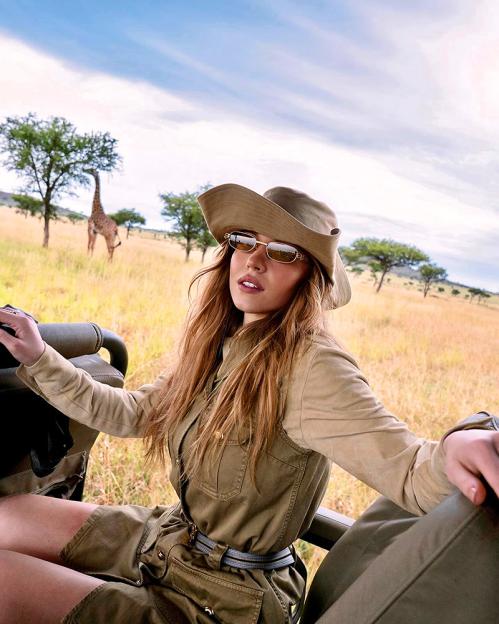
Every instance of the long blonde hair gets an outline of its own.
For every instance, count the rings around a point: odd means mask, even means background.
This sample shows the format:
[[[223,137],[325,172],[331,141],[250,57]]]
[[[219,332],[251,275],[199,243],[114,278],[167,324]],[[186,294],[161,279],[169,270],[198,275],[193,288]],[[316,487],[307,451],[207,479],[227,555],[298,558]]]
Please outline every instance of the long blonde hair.
[[[186,469],[187,473],[196,473],[206,453],[220,453],[230,434],[248,445],[250,471],[254,478],[258,457],[271,446],[278,432],[284,406],[281,389],[290,375],[293,365],[311,337],[325,331],[325,311],[329,306],[332,293],[332,285],[320,264],[312,257],[309,276],[298,285],[295,295],[288,306],[252,323],[242,326],[243,314],[233,304],[229,289],[230,258],[233,250],[224,242],[217,252],[218,258],[213,264],[197,273],[191,282],[189,290],[203,277],[205,282],[199,298],[191,308],[180,340],[177,363],[168,378],[148,422],[146,433],[147,459],[165,461],[169,431],[174,429],[187,414],[195,399],[205,388],[208,381],[220,364],[220,350],[225,338],[232,335],[232,341],[244,341],[245,357],[231,370],[215,395],[194,444]]]

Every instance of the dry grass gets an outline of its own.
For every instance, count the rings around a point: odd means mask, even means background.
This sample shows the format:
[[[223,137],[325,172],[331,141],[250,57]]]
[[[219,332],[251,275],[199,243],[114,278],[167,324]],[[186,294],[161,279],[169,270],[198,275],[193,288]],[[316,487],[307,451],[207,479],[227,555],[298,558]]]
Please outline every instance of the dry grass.
[[[131,237],[116,250],[114,264],[108,265],[103,239],[99,238],[94,259],[86,257],[86,227],[82,224],[52,223],[50,249],[41,248],[42,226],[38,220],[17,215],[13,210],[0,207],[0,304],[11,303],[34,313],[41,322],[93,321],[122,335],[129,349],[130,363],[127,386],[133,388],[152,380],[166,365],[187,310],[187,285],[191,276],[200,266],[200,256],[195,252],[190,263],[186,265],[179,247],[162,239]],[[331,314],[331,329],[355,356],[377,395],[391,411],[407,422],[421,436],[436,438],[457,420],[480,409],[499,410],[499,392],[497,381],[497,347],[499,343],[499,297],[494,297],[485,304],[478,305],[450,295],[449,291],[424,298],[416,287],[407,287],[396,277],[377,295],[366,278],[352,278],[354,295],[351,304]],[[111,504],[131,503],[149,505],[169,503],[176,499],[164,470],[153,472],[144,467],[141,442],[114,439],[101,435],[93,451],[86,491],[86,500]],[[374,492],[335,467],[324,504],[355,518],[377,496]],[[310,552],[306,554],[313,568],[321,555]]]

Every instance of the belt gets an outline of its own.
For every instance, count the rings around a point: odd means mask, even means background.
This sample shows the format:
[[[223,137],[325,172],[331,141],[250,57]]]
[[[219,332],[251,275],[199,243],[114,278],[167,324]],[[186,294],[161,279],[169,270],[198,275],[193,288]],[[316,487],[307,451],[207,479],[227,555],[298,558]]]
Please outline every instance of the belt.
[[[232,548],[228,548],[221,559],[221,563],[230,566],[241,569],[262,569],[266,570],[279,569],[291,565],[296,562],[290,547],[287,547],[277,552],[266,554],[257,554],[245,552]],[[193,545],[196,549],[205,554],[210,554],[217,544],[197,529]]]

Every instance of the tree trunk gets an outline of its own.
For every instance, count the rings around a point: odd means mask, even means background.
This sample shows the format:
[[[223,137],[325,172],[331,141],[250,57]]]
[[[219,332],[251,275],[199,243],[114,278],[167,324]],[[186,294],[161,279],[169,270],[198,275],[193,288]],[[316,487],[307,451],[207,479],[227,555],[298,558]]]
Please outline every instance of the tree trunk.
[[[48,249],[49,239],[49,234],[50,212],[50,202],[51,198],[49,194],[43,199],[44,207],[44,228],[43,247]]]
[[[430,287],[430,285],[429,283],[425,283],[424,286],[424,292],[423,290],[424,297],[426,297]]]
[[[126,237],[128,240],[130,231],[130,226],[131,225],[127,226],[127,237]]]
[[[383,271],[382,275],[377,288],[376,293],[380,290],[383,283],[384,278],[387,273],[390,270],[388,269],[387,269]]]
[[[191,250],[191,244],[192,243],[188,242],[186,244],[186,251],[185,262],[188,262]]]
[[[202,250],[202,254],[201,263],[203,264],[204,262],[205,256],[207,249],[207,247],[203,247]]]

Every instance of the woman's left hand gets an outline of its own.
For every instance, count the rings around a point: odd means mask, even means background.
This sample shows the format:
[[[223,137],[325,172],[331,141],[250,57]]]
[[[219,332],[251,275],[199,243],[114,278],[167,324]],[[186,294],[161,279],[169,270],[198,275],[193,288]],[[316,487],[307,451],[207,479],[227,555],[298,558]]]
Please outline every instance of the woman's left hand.
[[[471,429],[469,430],[456,431],[448,435],[443,444],[445,453],[445,469],[448,479],[467,497],[477,506],[484,502],[487,493],[480,476],[488,483],[497,496],[499,496],[499,432],[485,430]]]

